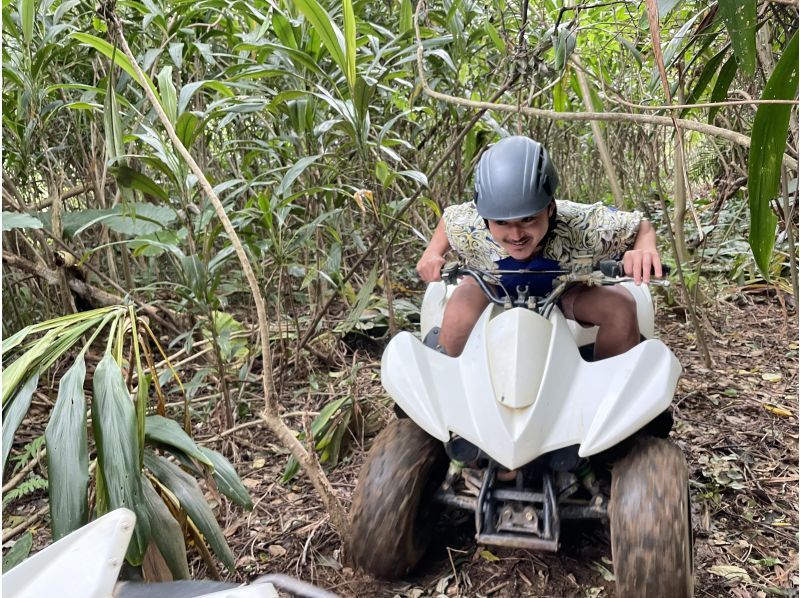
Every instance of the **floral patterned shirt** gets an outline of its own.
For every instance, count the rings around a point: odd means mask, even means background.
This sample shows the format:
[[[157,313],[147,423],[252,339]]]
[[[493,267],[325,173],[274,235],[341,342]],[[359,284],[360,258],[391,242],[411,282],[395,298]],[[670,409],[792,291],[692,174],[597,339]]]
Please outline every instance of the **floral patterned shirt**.
[[[589,205],[563,200],[556,200],[557,206],[556,225],[549,234],[541,256],[567,266],[576,256],[591,254],[595,263],[604,259],[620,259],[624,252],[632,248],[643,215],[637,211],[629,212],[619,211],[599,203]],[[467,265],[489,271],[496,269],[496,263],[510,256],[494,239],[477,211],[474,201],[447,207],[443,214],[446,234],[451,247]]]

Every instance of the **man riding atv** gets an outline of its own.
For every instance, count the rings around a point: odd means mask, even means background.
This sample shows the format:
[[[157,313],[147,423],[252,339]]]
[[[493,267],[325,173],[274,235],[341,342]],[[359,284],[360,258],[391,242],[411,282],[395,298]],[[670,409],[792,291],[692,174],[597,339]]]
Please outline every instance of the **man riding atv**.
[[[417,272],[426,283],[440,280],[446,253],[452,248],[466,265],[489,270],[557,270],[560,263],[569,262],[579,255],[590,254],[595,261],[622,256],[625,274],[638,284],[650,282],[651,267],[658,278],[662,273],[654,228],[640,213],[615,211],[600,204],[587,205],[554,199],[559,176],[546,150],[540,143],[522,135],[501,139],[480,157],[475,179],[475,200],[447,208],[417,266]],[[580,286],[573,288],[562,296],[559,305],[565,316],[584,325],[599,327],[594,350],[595,360],[620,355],[640,341],[634,297],[622,286]],[[457,288],[448,302],[441,326],[438,345],[450,356],[460,356],[472,328],[490,301],[472,278],[466,278]],[[530,294],[537,295],[551,288],[554,277],[539,276]],[[530,280],[504,274],[500,279],[504,287],[512,292],[518,284]]]

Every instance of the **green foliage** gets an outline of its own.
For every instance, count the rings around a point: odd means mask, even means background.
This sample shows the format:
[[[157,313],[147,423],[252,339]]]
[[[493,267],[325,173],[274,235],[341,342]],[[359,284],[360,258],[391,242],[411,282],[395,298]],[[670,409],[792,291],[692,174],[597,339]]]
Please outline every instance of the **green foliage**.
[[[719,8],[731,39],[732,46],[740,67],[746,75],[751,75],[755,72],[756,54],[756,35],[757,19],[756,0],[718,0]]]
[[[9,230],[30,228],[35,229],[41,228],[44,226],[41,221],[34,217],[24,214],[9,212],[2,212],[2,229],[4,232]]]
[[[314,448],[321,453],[319,460],[323,463],[329,462],[335,466],[339,459],[342,441],[352,420],[353,402],[349,397],[343,397],[326,405],[314,419],[311,424],[311,431],[314,441]],[[282,482],[286,483],[293,479],[299,469],[299,463],[295,457],[291,456],[288,461],[282,477]],[[300,440],[305,440],[306,435],[303,431],[299,436]]]
[[[20,452],[11,459],[14,464],[11,474],[14,475],[23,468],[27,466],[37,457],[39,452],[44,444],[45,440],[45,436],[39,436],[24,446]]]
[[[27,531],[18,539],[14,543],[12,547],[2,558],[2,569],[4,573],[9,571],[16,566],[25,560],[28,556],[32,547],[33,537],[31,532]]]
[[[252,507],[247,493],[229,463],[220,454],[199,449],[194,442],[175,422],[159,416],[145,417],[148,384],[139,356],[150,349],[135,332],[148,330],[129,307],[111,307],[64,317],[31,326],[4,340],[4,357],[12,362],[2,372],[4,395],[8,396],[3,419],[4,456],[9,453],[15,430],[30,406],[30,399],[41,375],[57,361],[63,361],[75,347],[82,347],[69,370],[62,376],[58,386],[58,397],[43,438],[29,444],[15,460],[21,465],[37,453],[44,439],[47,445],[49,483],[38,478],[29,478],[6,495],[11,500],[43,487],[48,487],[54,539],[60,538],[86,523],[89,511],[101,515],[122,505],[136,511],[137,523],[126,558],[133,564],[140,564],[149,542],[154,541],[176,577],[188,577],[185,549],[176,516],[186,516],[195,539],[205,538],[227,567],[232,567],[231,552],[195,479],[169,460],[149,450],[145,459],[145,442],[162,448],[186,463],[199,477],[210,473],[237,503]],[[83,391],[85,371],[84,354],[105,333],[105,352],[93,372],[91,406],[96,468],[91,480],[86,420],[87,401]],[[129,387],[121,367],[135,367],[140,384],[134,389]],[[131,365],[122,359],[123,347],[132,342],[134,361]],[[88,503],[90,485],[96,500],[93,507]],[[158,478],[158,492],[150,484]]]
[[[39,491],[48,489],[48,481],[37,475],[32,475],[10,490],[3,495],[3,511],[13,501]]]
[[[776,196],[780,180],[783,155],[786,144],[791,106],[778,104],[761,104],[757,112],[752,131],[750,158],[748,166],[748,187],[750,199],[751,226],[749,240],[756,261],[763,276],[769,281],[769,264],[774,242],[777,219],[768,203]],[[798,39],[796,31],[769,78],[761,99],[792,99],[796,97],[798,84]]]
[[[45,432],[47,443],[48,476],[51,485],[50,496],[50,505],[53,537],[56,541],[88,522],[88,510],[87,491],[89,482],[86,407],[86,400],[83,389],[85,374],[85,363],[82,354],[75,361],[72,367],[62,376],[57,400]]]

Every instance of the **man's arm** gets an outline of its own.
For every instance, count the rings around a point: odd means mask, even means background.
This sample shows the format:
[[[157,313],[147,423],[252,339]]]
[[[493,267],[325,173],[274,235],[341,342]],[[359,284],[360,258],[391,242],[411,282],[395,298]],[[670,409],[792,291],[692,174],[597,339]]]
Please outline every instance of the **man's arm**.
[[[633,277],[636,284],[649,283],[650,279],[651,267],[658,278],[662,276],[661,262],[656,243],[656,230],[648,220],[641,220],[633,248],[625,253],[623,257],[623,264],[626,275]]]
[[[441,280],[441,270],[446,262],[444,256],[451,248],[449,241],[446,234],[444,219],[442,218],[439,222],[428,245],[417,264],[416,269],[421,279],[426,282],[432,282]]]

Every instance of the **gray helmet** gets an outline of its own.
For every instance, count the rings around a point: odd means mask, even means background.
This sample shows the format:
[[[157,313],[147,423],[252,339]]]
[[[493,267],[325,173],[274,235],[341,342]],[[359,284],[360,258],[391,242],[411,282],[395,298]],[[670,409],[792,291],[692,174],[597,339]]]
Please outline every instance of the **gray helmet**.
[[[483,154],[478,165],[475,180],[476,202],[478,213],[482,218],[492,220],[513,220],[533,216],[543,211],[554,198],[554,193],[558,183],[558,174],[544,147],[538,142],[523,136],[513,136],[501,139]]]

